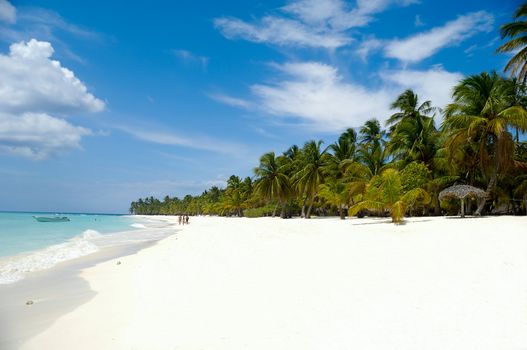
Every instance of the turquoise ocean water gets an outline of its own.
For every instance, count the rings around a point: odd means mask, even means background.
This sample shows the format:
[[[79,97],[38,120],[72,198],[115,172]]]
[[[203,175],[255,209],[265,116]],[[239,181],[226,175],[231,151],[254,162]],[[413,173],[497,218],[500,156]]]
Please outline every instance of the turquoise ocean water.
[[[23,278],[27,273],[51,267],[60,262],[72,259],[98,251],[102,247],[161,239],[172,233],[167,224],[163,224],[157,221],[122,215],[78,214],[60,214],[69,217],[70,222],[38,222],[32,216],[54,216],[55,214],[38,213],[0,212],[0,284],[12,283]]]

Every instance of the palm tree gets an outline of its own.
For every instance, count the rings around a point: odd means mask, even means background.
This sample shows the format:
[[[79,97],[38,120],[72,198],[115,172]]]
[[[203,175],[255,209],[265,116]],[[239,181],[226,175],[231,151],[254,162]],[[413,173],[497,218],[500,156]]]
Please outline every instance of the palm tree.
[[[514,145],[512,136],[508,130],[509,127],[516,127],[523,131],[527,130],[527,111],[521,106],[513,105],[516,88],[513,81],[499,77],[496,72],[488,73],[484,72],[478,75],[472,75],[462,80],[454,89],[453,97],[455,101],[447,106],[443,125],[443,129],[450,134],[447,144],[452,154],[461,146],[473,143],[479,148],[479,154],[478,161],[483,174],[488,178],[487,191],[487,197],[491,196],[495,191],[500,173],[504,173],[511,164]],[[486,202],[482,200],[475,214],[480,215]]]
[[[321,150],[322,141],[315,141],[313,140],[308,142],[304,145],[301,160],[302,161],[300,169],[293,177],[294,185],[303,196],[304,194],[309,202],[309,204],[305,217],[310,218],[311,213],[314,201],[318,191],[319,185],[324,182],[324,169],[327,153],[327,149]]]
[[[319,196],[323,198],[330,204],[338,208],[340,218],[345,219],[344,205],[347,204],[349,196],[347,187],[342,180],[333,178],[325,183],[320,185],[319,192]]]
[[[386,134],[381,128],[380,122],[376,119],[371,119],[366,121],[364,125],[360,128],[359,132],[361,136],[360,139],[360,144],[369,144],[375,147],[380,147],[384,142],[384,138]]]
[[[227,187],[221,202],[223,211],[227,214],[233,213],[239,217],[243,216],[243,209],[245,208],[247,199],[249,194],[246,182],[242,182],[238,176],[232,175],[227,182]]]
[[[393,223],[400,223],[404,217],[406,210],[417,203],[421,203],[426,204],[430,202],[430,197],[426,191],[420,188],[416,188],[404,193],[399,172],[394,169],[386,169],[381,175],[373,177],[367,187],[364,199],[350,208],[349,213],[350,216],[357,214],[360,211],[365,209],[387,211],[390,213]]]
[[[504,70],[512,75],[517,77],[523,85],[527,80],[527,2],[518,7],[513,17],[515,21],[502,25],[500,29],[502,38],[510,38],[510,40],[498,48],[496,52],[503,53],[507,53],[511,52],[515,53],[506,65]]]
[[[386,122],[386,126],[392,126],[402,121],[408,120],[412,120],[421,119],[425,117],[430,117],[429,115],[437,108],[432,107],[432,103],[428,100],[419,105],[419,100],[418,95],[413,92],[412,90],[408,89],[401,94],[391,105],[391,109],[397,109],[400,111],[390,116]]]
[[[379,174],[381,170],[384,166],[386,161],[386,153],[384,148],[386,132],[381,127],[380,122],[376,119],[370,119],[359,129],[360,139],[360,146],[357,152],[357,159],[368,167],[373,174],[375,175]]]
[[[354,129],[348,128],[345,132],[340,135],[339,139],[328,147],[331,152],[330,157],[328,157],[325,167],[326,174],[331,175],[337,178],[341,178],[343,174],[342,166],[343,162],[351,160],[356,158],[356,143],[357,135]]]
[[[255,191],[264,198],[270,201],[278,201],[282,208],[281,217],[285,218],[285,205],[291,192],[291,188],[289,178],[285,172],[284,162],[284,158],[280,157],[276,157],[274,152],[270,152],[263,155],[260,159],[260,163],[258,167],[253,170],[257,177],[255,188]]]
[[[393,126],[390,139],[387,144],[387,152],[397,159],[405,161],[407,163],[414,161],[421,161],[431,168],[433,165],[433,159],[439,147],[438,138],[438,132],[435,126],[434,119],[430,117],[422,117],[411,119],[403,119]]]
[[[434,119],[430,114],[438,108],[432,107],[431,101],[426,101],[419,105],[419,97],[411,90],[405,90],[392,104],[390,108],[400,110],[387,120],[386,125],[390,127],[389,140],[387,143],[387,153],[406,163],[414,161],[422,161],[430,167],[434,155],[438,148],[438,133],[435,126]]]

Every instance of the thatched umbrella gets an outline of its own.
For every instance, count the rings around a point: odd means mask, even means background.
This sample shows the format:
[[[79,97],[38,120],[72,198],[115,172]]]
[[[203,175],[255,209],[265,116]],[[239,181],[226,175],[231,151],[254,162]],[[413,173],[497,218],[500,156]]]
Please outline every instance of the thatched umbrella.
[[[461,200],[461,217],[465,216],[464,208],[465,210],[464,202],[466,197],[475,197],[479,199],[486,198],[487,194],[484,190],[472,186],[466,185],[456,185],[447,188],[440,192],[439,196],[439,200],[443,200],[445,198],[457,198]]]

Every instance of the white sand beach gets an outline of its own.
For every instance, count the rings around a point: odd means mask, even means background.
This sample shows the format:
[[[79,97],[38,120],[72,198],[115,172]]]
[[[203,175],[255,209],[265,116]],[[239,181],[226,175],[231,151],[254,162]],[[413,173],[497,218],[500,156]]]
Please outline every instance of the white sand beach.
[[[336,350],[345,349],[464,350],[527,349],[527,217],[447,218],[414,218],[397,227],[385,219],[297,219],[192,217],[190,225],[184,226],[180,232],[132,255],[109,260],[83,270],[81,275],[96,295],[57,319],[50,327],[25,342],[21,349],[204,349],[208,350],[269,349]],[[34,299],[39,300],[39,290],[34,290]]]

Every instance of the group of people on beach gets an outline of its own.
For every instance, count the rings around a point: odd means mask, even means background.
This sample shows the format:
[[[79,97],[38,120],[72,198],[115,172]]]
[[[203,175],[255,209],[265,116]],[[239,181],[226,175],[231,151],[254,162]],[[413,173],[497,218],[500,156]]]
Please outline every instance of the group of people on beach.
[[[179,225],[182,225],[189,224],[189,215],[187,214],[180,214],[178,218]]]

